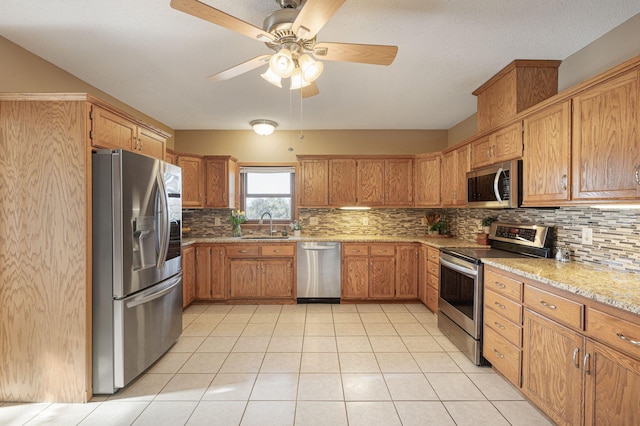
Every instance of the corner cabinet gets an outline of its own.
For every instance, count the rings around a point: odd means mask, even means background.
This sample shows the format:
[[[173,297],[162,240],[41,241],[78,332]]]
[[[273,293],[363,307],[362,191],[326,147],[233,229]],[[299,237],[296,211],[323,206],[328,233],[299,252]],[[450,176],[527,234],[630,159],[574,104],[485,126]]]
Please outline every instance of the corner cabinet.
[[[414,172],[414,201],[416,207],[439,207],[441,204],[441,163],[442,159],[440,154],[432,154],[430,155],[419,155],[415,157]]]
[[[226,288],[225,246],[221,244],[205,244],[196,246],[196,292],[195,296],[197,300],[225,300],[227,295]]]
[[[470,148],[468,143],[451,151],[447,152],[442,155],[442,176],[441,183],[442,207],[466,207],[467,203],[467,187],[466,174],[470,169]]]

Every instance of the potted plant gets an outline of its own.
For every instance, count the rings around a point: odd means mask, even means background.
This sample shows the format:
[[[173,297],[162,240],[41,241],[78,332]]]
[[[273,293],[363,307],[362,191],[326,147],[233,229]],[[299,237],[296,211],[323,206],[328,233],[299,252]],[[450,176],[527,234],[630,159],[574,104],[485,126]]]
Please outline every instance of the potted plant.
[[[490,227],[493,222],[497,220],[497,217],[491,216],[487,216],[482,219],[481,224],[483,228],[483,232],[486,234],[490,234]]]
[[[427,231],[428,235],[435,235],[439,233],[439,226],[436,225],[440,222],[440,216],[435,214],[430,214],[425,216],[424,221],[427,226]]]
[[[429,234],[432,235],[444,234],[446,230],[446,225],[443,221],[438,221],[430,226],[429,229]]]
[[[245,212],[236,210],[232,210],[229,219],[233,226],[232,231],[232,237],[241,237],[242,235],[241,224],[245,222],[246,219]]]
[[[301,235],[302,225],[298,220],[295,220],[294,222],[290,224],[290,226],[293,232],[294,237],[298,237]]]

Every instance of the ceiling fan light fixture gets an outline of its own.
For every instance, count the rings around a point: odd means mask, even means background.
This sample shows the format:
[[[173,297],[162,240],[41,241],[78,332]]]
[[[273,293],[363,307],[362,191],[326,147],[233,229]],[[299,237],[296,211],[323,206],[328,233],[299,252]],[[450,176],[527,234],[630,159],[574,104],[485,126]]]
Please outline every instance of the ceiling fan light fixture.
[[[281,79],[279,76],[272,72],[273,71],[269,68],[260,76],[268,82],[279,88],[282,88]]]
[[[301,69],[304,80],[310,83],[314,81],[322,74],[323,70],[323,63],[315,60],[308,54],[303,54],[298,58],[298,62]]]
[[[286,48],[282,48],[276,53],[272,56],[269,62],[269,67],[272,72],[281,78],[289,78],[295,69],[295,64],[290,50]]]
[[[291,76],[291,81],[290,90],[296,90],[310,85],[311,83],[305,80],[301,68],[297,67]]]
[[[256,134],[263,136],[267,136],[272,134],[275,130],[278,124],[274,121],[263,119],[257,119],[259,120],[254,120],[250,122],[250,124]]]

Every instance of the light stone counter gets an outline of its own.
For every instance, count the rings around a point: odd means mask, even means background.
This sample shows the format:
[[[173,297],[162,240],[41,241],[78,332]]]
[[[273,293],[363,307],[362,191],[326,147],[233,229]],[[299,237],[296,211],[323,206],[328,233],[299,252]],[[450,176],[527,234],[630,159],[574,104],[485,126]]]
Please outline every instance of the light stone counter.
[[[242,243],[246,244],[255,243],[263,243],[267,242],[276,243],[319,242],[357,242],[374,243],[378,242],[387,243],[423,243],[436,248],[451,247],[468,247],[472,248],[481,247],[487,247],[476,243],[475,241],[464,240],[459,238],[438,238],[421,236],[414,237],[374,236],[345,235],[324,237],[316,236],[303,236],[299,237],[277,238],[247,238],[227,237],[205,238],[183,238],[183,246],[187,246],[196,243],[222,243],[226,244],[233,243]]]
[[[483,263],[510,272],[568,291],[592,300],[636,314],[640,316],[640,275],[631,273],[618,272],[602,266],[573,262],[564,263],[549,259],[520,259],[495,258],[491,259],[482,259]]]

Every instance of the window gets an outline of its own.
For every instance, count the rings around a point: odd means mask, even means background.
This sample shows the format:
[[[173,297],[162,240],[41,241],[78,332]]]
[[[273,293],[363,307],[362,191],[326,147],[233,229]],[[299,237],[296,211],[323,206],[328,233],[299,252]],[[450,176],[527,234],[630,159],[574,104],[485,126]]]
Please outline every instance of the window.
[[[294,220],[294,176],[295,168],[290,166],[272,166],[266,167],[254,166],[248,167],[240,166],[241,184],[241,208],[245,213],[248,223],[257,223],[264,212],[270,212],[274,222],[289,223]]]

